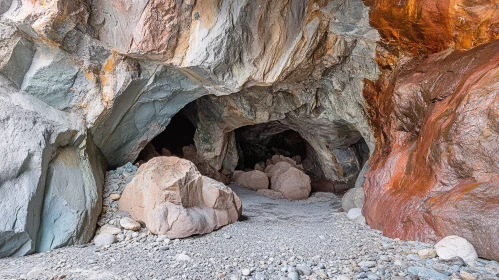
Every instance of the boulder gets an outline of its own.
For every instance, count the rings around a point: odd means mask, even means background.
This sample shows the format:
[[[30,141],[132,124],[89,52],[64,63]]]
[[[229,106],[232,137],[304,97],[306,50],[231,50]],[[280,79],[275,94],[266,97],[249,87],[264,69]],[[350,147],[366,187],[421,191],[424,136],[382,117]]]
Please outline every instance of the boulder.
[[[474,247],[470,242],[465,239],[458,236],[447,236],[441,240],[435,245],[435,249],[438,256],[442,259],[446,260],[451,259],[455,257],[460,257],[468,264],[472,263],[478,259],[477,253]]]
[[[244,171],[240,170],[235,170],[232,174],[232,181],[235,182],[239,176],[243,174],[244,173],[245,173]]]
[[[273,167],[266,169],[267,173],[267,174],[271,179],[273,178],[277,178],[277,176],[278,176],[289,169],[290,168],[294,166],[289,163],[284,161],[282,161],[277,163],[274,165],[270,165]]]
[[[174,157],[157,157],[142,165],[141,165],[132,181],[126,186],[118,205],[120,210],[128,212],[135,220],[145,223],[146,227],[154,234],[165,235],[169,238],[182,238],[197,234],[203,234],[211,232],[227,224],[237,221],[241,213],[241,202],[235,193],[229,188],[223,184],[202,176],[198,171],[193,163],[187,160]]]
[[[311,182],[310,177],[300,170],[291,166],[290,168],[280,174],[276,173],[272,176],[272,182],[271,189],[282,193],[287,199],[292,200],[297,200],[306,199],[309,197],[311,190]],[[276,167],[273,168],[276,169]]]
[[[280,192],[270,189],[259,189],[258,191],[257,189],[257,194],[260,195],[273,199],[283,199],[285,198],[283,194]]]
[[[261,171],[257,170],[255,170],[251,171],[245,172],[237,176],[236,183],[246,188],[255,190],[262,189],[268,189],[269,187],[269,179],[265,173]]]
[[[364,197],[364,189],[362,188],[352,188],[345,193],[342,199],[342,207],[344,211],[348,212],[350,209],[355,208],[361,208],[363,207]]]

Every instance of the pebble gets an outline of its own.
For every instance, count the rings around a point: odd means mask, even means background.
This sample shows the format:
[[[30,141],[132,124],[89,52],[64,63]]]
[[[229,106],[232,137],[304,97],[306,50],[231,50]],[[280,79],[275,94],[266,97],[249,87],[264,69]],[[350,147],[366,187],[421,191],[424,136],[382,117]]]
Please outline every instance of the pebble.
[[[136,221],[128,217],[124,217],[120,219],[120,225],[125,229],[130,230],[137,231],[141,229],[141,224]]]
[[[376,262],[374,261],[362,261],[358,263],[358,266],[361,267],[366,267],[371,268],[376,266]]]
[[[418,251],[418,256],[423,259],[433,258],[436,257],[436,250],[432,248],[425,248],[427,249],[422,249]]]
[[[181,261],[190,261],[192,260],[190,256],[187,255],[182,253],[183,254],[177,254],[175,257],[176,260]]]
[[[293,272],[288,273],[288,278],[294,280],[299,280],[300,278],[298,272],[295,271]]]
[[[249,276],[251,273],[250,269],[242,269],[241,273],[242,273],[243,276]]]
[[[447,276],[443,274],[427,268],[421,267],[408,267],[408,272],[419,277],[424,279],[441,280],[447,280],[448,278]]]
[[[113,244],[115,241],[115,237],[113,234],[107,233],[99,233],[94,239],[94,244],[97,246],[104,246]]]
[[[110,195],[109,198],[114,201],[116,201],[120,199],[121,197],[121,195],[116,193],[114,193]]]

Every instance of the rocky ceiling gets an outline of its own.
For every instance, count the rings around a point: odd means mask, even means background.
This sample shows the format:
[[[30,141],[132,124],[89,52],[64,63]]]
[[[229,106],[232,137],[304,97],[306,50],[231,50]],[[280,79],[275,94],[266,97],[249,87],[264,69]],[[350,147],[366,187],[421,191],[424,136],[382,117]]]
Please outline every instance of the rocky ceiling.
[[[497,114],[499,86],[499,16],[499,1],[302,0],[281,1],[221,0],[199,1],[131,0],[5,0],[0,3],[0,132],[3,141],[0,146],[4,159],[0,165],[0,217],[0,253],[0,257],[17,255],[88,242],[100,213],[103,177],[107,166],[118,166],[136,159],[143,148],[167,126],[171,118],[188,103],[195,102],[198,107],[195,143],[199,153],[213,168],[234,170],[234,131],[240,127],[277,121],[300,134],[313,148],[325,177],[332,180],[347,181],[358,176],[356,186],[364,189],[366,201],[363,210],[369,224],[389,236],[430,241],[451,234],[461,235],[471,241],[482,257],[499,259],[499,192],[495,182],[498,175]],[[346,176],[342,171],[342,150],[363,138],[370,149],[371,158],[364,168]]]

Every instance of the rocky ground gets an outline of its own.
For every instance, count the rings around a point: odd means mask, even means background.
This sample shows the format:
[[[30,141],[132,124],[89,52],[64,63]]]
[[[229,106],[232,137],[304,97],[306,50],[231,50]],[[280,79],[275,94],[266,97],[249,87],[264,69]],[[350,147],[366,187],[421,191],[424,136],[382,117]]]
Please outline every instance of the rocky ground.
[[[233,279],[419,279],[487,279],[498,279],[499,262],[480,260],[467,267],[460,259],[445,262],[434,256],[433,246],[417,242],[409,242],[383,237],[380,232],[348,219],[346,212],[340,212],[341,199],[330,195],[326,197],[312,197],[304,201],[274,200],[258,195],[253,191],[232,185],[242,200],[244,207],[242,220],[210,234],[178,240],[170,240],[142,232],[129,239],[104,247],[99,247],[92,244],[64,248],[25,257],[0,259],[0,279]]]

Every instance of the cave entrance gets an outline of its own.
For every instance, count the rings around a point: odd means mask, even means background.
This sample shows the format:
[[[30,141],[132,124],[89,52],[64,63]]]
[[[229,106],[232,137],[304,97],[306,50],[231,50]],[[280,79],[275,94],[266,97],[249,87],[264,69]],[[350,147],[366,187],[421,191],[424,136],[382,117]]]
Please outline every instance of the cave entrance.
[[[327,153],[319,154],[302,135],[288,126],[277,121],[267,123],[245,126],[235,130],[239,160],[236,170],[249,171],[256,169],[262,169],[267,172],[266,167],[277,163],[272,157],[281,156],[294,160],[299,169],[303,170],[311,179],[312,192],[332,192],[341,195],[354,186],[358,175],[369,157],[369,149],[365,141],[359,133],[351,133],[346,141],[341,145],[328,149]],[[335,169],[336,180],[331,178],[331,169]]]
[[[194,137],[196,130],[196,119],[195,102],[190,103],[173,116],[163,132],[158,135],[142,150],[137,159],[137,162],[147,161],[154,157],[162,155],[167,156],[173,155],[179,157],[185,157],[184,153],[185,147],[194,147]]]
[[[241,170],[252,169],[257,163],[265,163],[275,155],[282,155],[286,157],[292,158],[300,163],[302,160],[307,158],[307,142],[302,138],[298,132],[290,129],[283,129],[283,131],[279,131],[275,134],[270,135],[260,134],[257,136],[262,139],[254,139],[251,136],[255,129],[258,130],[263,127],[264,129],[269,127],[269,125],[259,125],[255,126],[243,127],[236,130],[236,140],[239,144],[239,160],[237,168]]]

